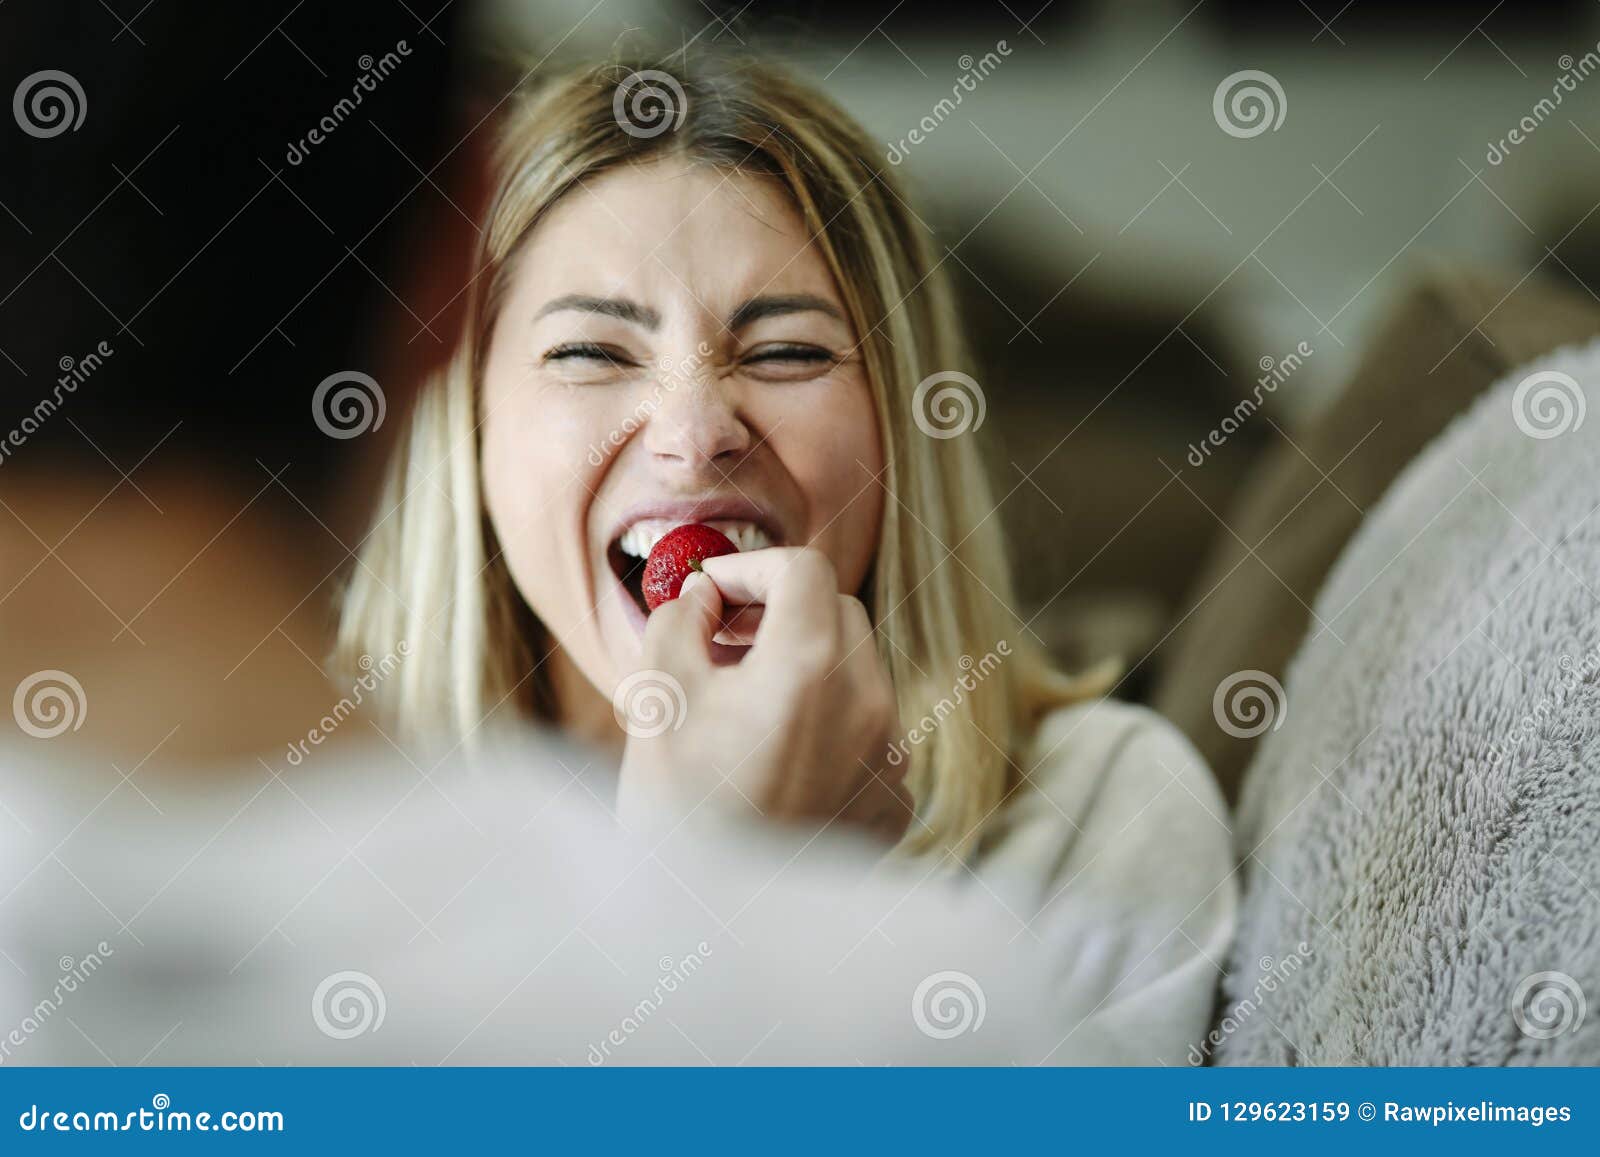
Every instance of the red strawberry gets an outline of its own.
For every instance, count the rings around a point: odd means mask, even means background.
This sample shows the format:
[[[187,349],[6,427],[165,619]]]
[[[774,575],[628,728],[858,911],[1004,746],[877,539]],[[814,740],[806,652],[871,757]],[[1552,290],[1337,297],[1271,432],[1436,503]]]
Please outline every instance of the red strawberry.
[[[650,551],[642,576],[642,588],[647,607],[652,611],[662,604],[678,598],[683,583],[691,571],[700,571],[704,559],[738,552],[738,548],[721,532],[703,524],[686,524],[675,528],[663,535]]]

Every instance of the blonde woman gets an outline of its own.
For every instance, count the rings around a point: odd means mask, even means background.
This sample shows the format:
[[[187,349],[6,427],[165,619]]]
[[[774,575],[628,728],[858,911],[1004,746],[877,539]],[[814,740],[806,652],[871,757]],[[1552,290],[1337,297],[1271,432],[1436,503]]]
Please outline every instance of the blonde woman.
[[[618,754],[621,822],[767,824],[866,831],[1007,896],[1022,938],[1071,942],[1071,983],[1124,1032],[1132,1060],[1178,1059],[1203,1032],[1234,911],[1226,813],[1196,752],[1156,715],[1092,696],[1103,688],[1053,671],[1013,608],[994,503],[960,404],[979,403],[944,274],[925,229],[861,128],[821,93],[762,62],[689,63],[676,58],[591,68],[544,86],[506,116],[463,340],[447,372],[421,400],[345,603],[340,642],[349,655],[412,648],[391,687],[400,725],[469,742],[498,714],[537,718]],[[707,561],[676,600],[647,615],[638,584],[643,556],[666,529],[700,521],[724,530],[742,550]],[[650,698],[666,716],[633,718]]]

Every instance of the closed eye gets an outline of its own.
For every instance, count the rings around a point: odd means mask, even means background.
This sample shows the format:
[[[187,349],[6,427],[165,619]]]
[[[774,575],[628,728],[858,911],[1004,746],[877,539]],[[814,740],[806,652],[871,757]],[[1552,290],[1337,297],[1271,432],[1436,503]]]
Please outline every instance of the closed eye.
[[[802,382],[822,379],[840,364],[840,358],[830,350],[816,345],[800,343],[773,342],[756,347],[743,357],[742,364],[747,374],[756,380],[774,382]]]
[[[591,343],[578,342],[560,345],[546,352],[542,360],[546,363],[561,361],[574,361],[581,360],[597,362],[614,366],[626,366],[634,364],[624,352],[611,347],[605,347]]]
[[[831,352],[816,346],[804,345],[771,345],[759,349],[745,359],[747,363],[762,362],[832,362],[837,360]]]

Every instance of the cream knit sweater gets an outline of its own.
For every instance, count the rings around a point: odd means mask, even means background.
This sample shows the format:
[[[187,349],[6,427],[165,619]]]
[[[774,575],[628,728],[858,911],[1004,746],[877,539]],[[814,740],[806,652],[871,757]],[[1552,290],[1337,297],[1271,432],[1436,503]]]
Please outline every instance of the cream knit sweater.
[[[1209,1027],[1216,992],[1232,936],[1238,900],[1227,811],[1203,759],[1173,726],[1148,709],[1103,700],[1056,712],[1039,731],[1028,766],[1035,791],[1017,797],[979,871],[1017,896],[1016,910],[1039,940],[1031,948],[1055,958],[1068,1032],[1061,1045],[1068,1058],[1104,1063],[1179,1064]],[[1097,1057],[1070,1048],[1078,1034],[1095,1030]]]

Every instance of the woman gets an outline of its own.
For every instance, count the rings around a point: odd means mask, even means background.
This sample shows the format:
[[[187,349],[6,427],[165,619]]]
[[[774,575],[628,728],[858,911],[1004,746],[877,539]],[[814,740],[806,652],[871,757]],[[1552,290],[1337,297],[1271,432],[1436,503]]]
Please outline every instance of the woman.
[[[951,403],[979,404],[946,281],[922,225],[862,131],[824,95],[762,63],[725,63],[694,72],[671,61],[596,67],[554,82],[508,115],[464,335],[447,373],[422,398],[346,600],[341,636],[347,656],[412,648],[393,682],[401,725],[469,740],[498,711],[537,717],[621,753],[619,816],[625,825],[712,821],[752,811],[766,821],[873,830],[906,854],[963,864],[1015,901],[1019,934],[1072,941],[1071,983],[1103,1014],[1126,1015],[1133,1059],[1177,1058],[1203,1031],[1234,905],[1223,807],[1198,756],[1172,728],[1146,711],[1091,698],[1105,680],[1071,680],[1050,669],[1013,607],[995,511],[971,434],[950,426]],[[743,549],[705,562],[676,600],[647,615],[638,586],[643,556],[668,528],[701,521],[723,530]]]

